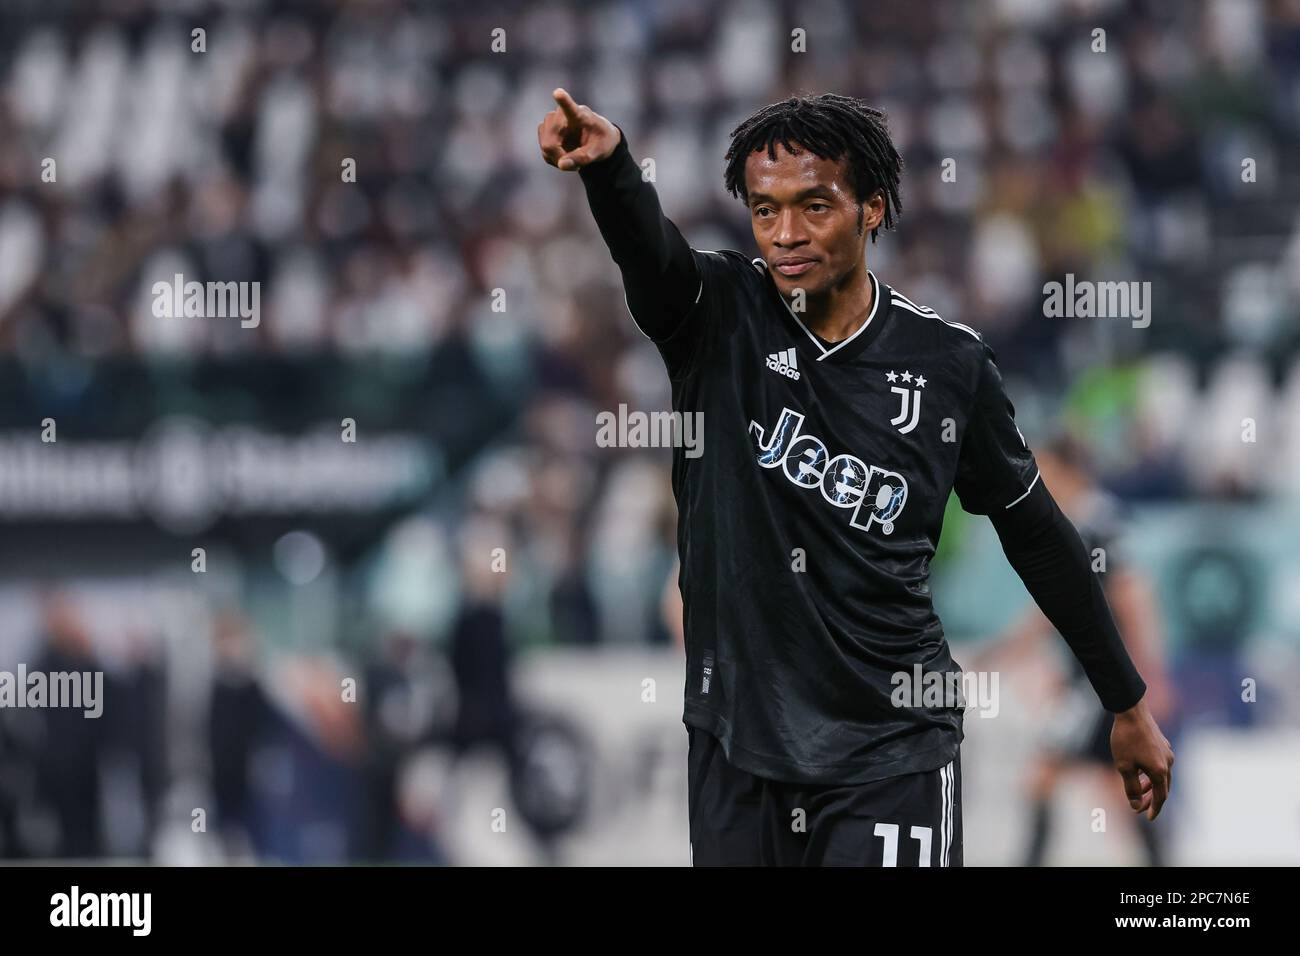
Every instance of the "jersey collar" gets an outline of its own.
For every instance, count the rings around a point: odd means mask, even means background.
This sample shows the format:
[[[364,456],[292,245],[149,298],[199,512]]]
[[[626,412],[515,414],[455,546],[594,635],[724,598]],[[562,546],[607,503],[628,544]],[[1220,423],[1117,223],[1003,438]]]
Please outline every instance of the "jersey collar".
[[[792,324],[797,330],[796,339],[799,350],[817,362],[843,363],[849,361],[869,346],[879,334],[890,310],[880,304],[887,292],[871,270],[867,270],[872,288],[872,307],[868,316],[854,333],[841,341],[828,346],[809,330],[776,287],[769,271],[768,282],[771,291],[780,301],[787,324]],[[754,263],[759,265],[767,272],[766,263],[761,259],[755,259]]]

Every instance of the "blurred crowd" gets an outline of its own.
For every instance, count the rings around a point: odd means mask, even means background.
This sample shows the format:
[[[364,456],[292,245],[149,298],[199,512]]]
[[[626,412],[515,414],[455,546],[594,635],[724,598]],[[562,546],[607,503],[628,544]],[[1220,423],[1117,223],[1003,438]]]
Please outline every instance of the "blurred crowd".
[[[1157,385],[1218,410],[1217,384],[1235,396],[1255,386],[1279,404],[1300,389],[1293,362],[1300,339],[1300,6],[1295,0],[948,2],[866,6],[834,0],[797,5],[766,0],[453,5],[369,2],[206,2],[173,15],[149,0],[115,0],[98,4],[6,5],[0,39],[0,349],[31,362],[133,355],[159,359],[253,351],[411,354],[465,336],[505,370],[499,385],[562,395],[598,408],[663,406],[666,391],[653,354],[626,321],[615,271],[588,217],[579,183],[540,162],[534,130],[559,81],[627,130],[635,155],[655,157],[662,200],[695,246],[751,248],[744,210],[721,189],[721,160],[730,128],[757,106],[797,90],[844,90],[885,108],[907,164],[901,228],[872,249],[873,267],[914,299],[988,334],[1007,369],[1053,401],[1088,369],[1169,354],[1176,366]],[[265,320],[257,327],[158,318],[149,307],[151,284],[178,274],[202,279],[263,282]],[[1125,331],[1121,320],[1044,319],[1041,287],[1065,276],[1152,282],[1155,303],[1150,329]],[[1192,458],[1185,435],[1137,434],[1114,467],[1132,466],[1150,441]],[[1257,363],[1259,381],[1220,371],[1227,358]],[[792,31],[803,31],[804,52],[792,52]]]
[[[107,641],[88,623],[86,607],[70,592],[51,590],[42,594],[36,646],[21,675],[102,674],[103,688],[93,707],[17,706],[10,699],[0,711],[0,859],[147,858],[173,863],[208,863],[272,858],[290,862],[395,861],[443,863],[439,816],[445,777],[417,772],[436,755],[445,771],[466,753],[487,751],[501,759],[520,809],[520,824],[545,841],[547,818],[528,811],[540,788],[523,779],[522,753],[521,713],[512,690],[502,614],[490,600],[470,601],[453,623],[446,648],[437,650],[401,631],[388,632],[352,656],[314,650],[271,654],[248,617],[232,608],[190,622],[193,639],[179,652],[204,675],[188,693],[177,688],[189,682],[157,633],[126,633],[125,640]],[[6,641],[3,668],[9,681],[15,672]]]

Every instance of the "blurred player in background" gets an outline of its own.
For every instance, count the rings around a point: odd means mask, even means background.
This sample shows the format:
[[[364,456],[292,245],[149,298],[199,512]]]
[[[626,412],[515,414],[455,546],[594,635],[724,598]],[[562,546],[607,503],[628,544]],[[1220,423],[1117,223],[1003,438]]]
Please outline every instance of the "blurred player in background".
[[[1120,542],[1125,514],[1121,502],[1094,482],[1085,445],[1064,433],[1048,444],[1038,457],[1042,474],[1064,511],[1076,525],[1100,574],[1106,596],[1131,656],[1147,683],[1146,702],[1157,722],[1163,724],[1172,716],[1173,698],[1165,667],[1161,614],[1151,581],[1127,559]],[[1110,800],[1114,795],[1110,738],[1115,716],[1097,705],[1083,670],[1071,656],[1053,712],[1028,775],[1027,794],[1031,810],[1030,839],[1023,859],[1026,866],[1042,866],[1051,839],[1053,798],[1065,775],[1075,770],[1090,770],[1098,789]],[[1031,605],[1011,629],[977,657],[974,669],[990,669],[1020,661],[1043,646],[1040,639],[1056,633],[1039,609]],[[1151,825],[1136,827],[1149,865],[1160,866],[1165,864],[1160,828]]]

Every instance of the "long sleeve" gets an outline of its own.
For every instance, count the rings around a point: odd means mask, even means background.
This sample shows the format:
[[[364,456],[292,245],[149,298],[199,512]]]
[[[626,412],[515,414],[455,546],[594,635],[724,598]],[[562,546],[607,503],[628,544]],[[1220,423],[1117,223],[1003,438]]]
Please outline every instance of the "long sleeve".
[[[993,349],[981,340],[981,357],[969,421],[963,439],[954,489],[967,512],[989,515],[1009,561],[1044,614],[1065,639],[1106,709],[1114,713],[1131,708],[1147,690],[1125,647],[1080,533],[1061,511],[1042,480],[1036,461],[1014,421],[1014,407],[1006,392]]]
[[[657,343],[672,338],[702,294],[703,277],[691,248],[675,225],[664,215],[653,184],[643,179],[641,169],[632,157],[625,137],[620,127],[620,142],[610,156],[581,168],[579,172],[594,219],[622,275],[628,309],[640,330]]]
[[[1107,711],[1120,712],[1134,706],[1145,694],[1146,686],[1129,656],[1104,595],[1100,577],[1092,570],[1089,554],[1078,531],[1061,510],[1043,482],[1038,480],[1022,500],[989,514],[1008,560],[1041,610],[1067,642]]]

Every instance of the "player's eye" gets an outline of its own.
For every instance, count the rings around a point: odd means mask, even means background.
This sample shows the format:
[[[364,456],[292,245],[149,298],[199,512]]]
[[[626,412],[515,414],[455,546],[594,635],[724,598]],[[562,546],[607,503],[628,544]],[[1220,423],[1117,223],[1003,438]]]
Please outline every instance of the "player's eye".
[[[829,210],[830,206],[828,204],[820,202],[816,202],[809,205],[808,210],[815,212]]]
[[[754,215],[760,218],[766,218],[765,213],[771,213],[774,211],[769,208],[771,207],[761,206],[755,208]]]

